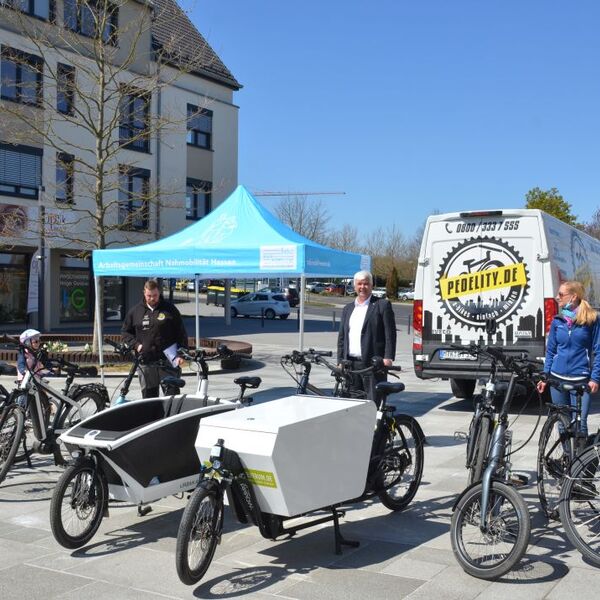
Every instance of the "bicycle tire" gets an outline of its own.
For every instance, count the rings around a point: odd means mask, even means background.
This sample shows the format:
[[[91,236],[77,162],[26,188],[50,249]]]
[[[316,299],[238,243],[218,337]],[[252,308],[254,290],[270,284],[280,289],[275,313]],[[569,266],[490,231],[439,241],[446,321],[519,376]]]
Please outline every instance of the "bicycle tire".
[[[486,462],[489,452],[489,448],[491,433],[493,427],[492,420],[490,415],[484,414],[479,417],[477,421],[473,448],[473,452],[469,468],[468,485],[481,481]]]
[[[492,580],[502,576],[513,568],[522,558],[527,548],[531,529],[530,518],[526,503],[518,493],[510,486],[498,481],[491,482],[488,515],[489,531],[485,533],[480,530],[482,483],[478,483],[464,493],[457,505],[451,521],[451,543],[455,557],[465,572],[480,579]],[[505,542],[505,552],[498,551],[498,542]]]
[[[544,425],[540,434],[537,462],[537,488],[540,505],[543,513],[549,518],[556,518],[557,516],[562,483],[564,476],[569,471],[569,466],[574,455],[573,441],[568,432],[570,421],[564,413],[556,412],[549,416]]]
[[[598,467],[600,456],[600,446],[591,446],[582,454],[574,459],[571,466],[570,473],[564,478],[559,503],[559,512],[562,525],[569,540],[581,554],[596,566],[600,566],[600,541],[597,530],[600,526],[600,495],[598,491],[600,487],[600,471]]]
[[[12,406],[6,410],[3,414],[0,421],[0,483],[4,480],[13,463],[23,436],[24,428],[24,414],[22,410],[16,406]]]
[[[198,582],[205,574],[211,562],[221,535],[224,513],[222,497],[218,493],[215,486],[200,485],[193,493],[184,511],[178,531],[175,557],[178,576],[183,583],[190,585]],[[199,555],[197,559],[193,558],[199,550]]]
[[[56,429],[61,430],[69,429],[78,424],[83,420],[99,412],[105,408],[105,398],[96,390],[84,386],[75,393],[71,399],[79,404],[81,413],[81,418],[78,412],[72,405],[66,405]]]
[[[389,431],[384,450],[381,468],[383,477],[382,483],[383,489],[378,491],[378,496],[384,506],[391,510],[396,511],[404,509],[413,499],[419,487],[422,477],[424,461],[423,438],[421,430],[416,420],[412,416],[401,414],[393,417],[395,426]]]
[[[107,500],[107,491],[105,481],[92,460],[85,459],[68,466],[58,481],[52,495],[50,507],[50,523],[52,532],[57,542],[62,546],[69,549],[74,549],[83,546],[95,535],[102,521]],[[70,531],[71,524],[76,531]]]

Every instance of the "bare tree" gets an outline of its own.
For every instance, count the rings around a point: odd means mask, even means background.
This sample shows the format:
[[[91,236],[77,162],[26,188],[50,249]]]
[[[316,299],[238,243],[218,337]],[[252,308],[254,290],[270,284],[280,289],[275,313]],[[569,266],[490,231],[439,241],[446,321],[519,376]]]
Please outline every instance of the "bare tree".
[[[589,221],[582,224],[582,229],[589,235],[598,239],[600,239],[600,208],[597,208]]]
[[[328,234],[327,225],[331,217],[323,205],[321,200],[308,200],[306,195],[291,195],[285,197],[275,206],[274,211],[279,220],[287,225],[299,234],[320,244],[327,244],[328,240]]]
[[[153,179],[137,168],[147,159],[151,144],[169,146],[169,136],[185,136],[187,120],[205,117],[207,100],[198,94],[197,110],[189,115],[187,108],[166,99],[164,93],[185,75],[225,68],[174,0],[157,0],[153,3],[139,3],[128,0],[58,0],[54,19],[41,20],[24,13],[16,0],[6,0],[0,10],[0,19],[7,30],[13,29],[19,50],[3,46],[2,60],[7,72],[19,73],[19,77],[2,80],[2,96],[13,101],[2,101],[0,131],[3,139],[53,150],[56,156],[44,156],[44,163],[51,173],[56,168],[56,184],[45,178],[44,205],[61,216],[61,226],[47,228],[38,214],[38,228],[45,226],[45,234],[50,243],[86,255],[94,249],[145,241],[149,232],[159,237],[161,230],[161,208],[176,205],[183,211],[183,182]]]
[[[346,223],[341,229],[330,232],[328,245],[339,250],[350,252],[359,252],[362,250],[358,240],[358,229]]]

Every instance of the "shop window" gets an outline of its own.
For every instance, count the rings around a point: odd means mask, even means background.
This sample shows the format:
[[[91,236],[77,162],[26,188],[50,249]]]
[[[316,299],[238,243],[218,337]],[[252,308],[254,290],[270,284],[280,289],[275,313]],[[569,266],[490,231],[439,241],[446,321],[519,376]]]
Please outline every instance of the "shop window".
[[[125,279],[120,277],[108,277],[104,279],[104,320],[111,321],[123,321],[125,316],[124,314],[125,298]]]
[[[0,142],[0,195],[6,195],[33,198],[37,198],[41,180],[42,150],[26,146],[8,144]]]
[[[187,143],[194,146],[208,149],[212,149],[212,128],[213,112],[209,110],[188,104],[187,109],[188,118],[187,119]]]
[[[187,179],[186,186],[186,219],[191,220],[199,220],[208,214],[211,209],[211,182],[192,179]]]
[[[59,281],[60,297],[60,322],[73,322],[90,321],[92,313],[92,291],[91,268],[89,260],[66,256],[61,256],[60,261]]]
[[[0,254],[0,324],[21,323],[25,323],[26,319],[26,315],[28,284],[28,274],[31,255],[4,252]]]

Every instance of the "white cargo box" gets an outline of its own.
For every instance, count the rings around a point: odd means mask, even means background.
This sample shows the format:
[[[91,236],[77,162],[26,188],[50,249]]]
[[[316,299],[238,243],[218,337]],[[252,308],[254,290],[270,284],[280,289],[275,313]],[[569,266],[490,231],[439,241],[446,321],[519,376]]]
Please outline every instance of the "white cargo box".
[[[264,512],[285,516],[293,516],[358,497],[364,491],[376,419],[376,407],[372,401],[313,396],[292,396],[202,419],[196,441],[196,450],[201,462],[209,458],[210,450],[218,439],[223,439],[226,447],[237,452],[253,484],[260,508]]]

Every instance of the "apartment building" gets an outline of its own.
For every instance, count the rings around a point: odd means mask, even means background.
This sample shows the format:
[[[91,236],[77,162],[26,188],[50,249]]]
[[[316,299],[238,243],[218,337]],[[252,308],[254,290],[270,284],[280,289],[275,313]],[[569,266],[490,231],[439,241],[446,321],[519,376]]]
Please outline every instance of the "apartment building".
[[[88,255],[95,248],[142,244],[171,234],[200,219],[230,194],[237,184],[238,109],[232,96],[241,86],[174,0],[0,0],[0,327],[9,328],[39,324],[38,305],[43,305],[42,323],[46,329],[91,322],[93,315],[93,282]],[[105,280],[105,320],[120,320],[139,292],[139,281],[114,279]]]

